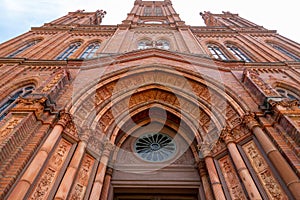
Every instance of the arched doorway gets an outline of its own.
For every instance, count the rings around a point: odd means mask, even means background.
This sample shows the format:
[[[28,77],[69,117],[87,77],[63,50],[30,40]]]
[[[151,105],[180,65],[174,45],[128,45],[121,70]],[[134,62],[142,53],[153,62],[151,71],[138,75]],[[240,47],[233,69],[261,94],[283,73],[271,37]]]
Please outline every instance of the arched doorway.
[[[161,108],[152,106],[151,111],[147,109],[131,117],[137,123],[128,129],[128,131],[120,133],[116,140],[117,148],[113,160],[112,158],[114,171],[112,175],[109,199],[123,200],[128,199],[145,199],[158,200],[171,199],[193,200],[200,199],[200,196],[203,196],[202,187],[194,155],[190,147],[192,140],[186,141],[183,137],[193,137],[187,125],[179,127],[180,119],[171,113],[167,112]]]

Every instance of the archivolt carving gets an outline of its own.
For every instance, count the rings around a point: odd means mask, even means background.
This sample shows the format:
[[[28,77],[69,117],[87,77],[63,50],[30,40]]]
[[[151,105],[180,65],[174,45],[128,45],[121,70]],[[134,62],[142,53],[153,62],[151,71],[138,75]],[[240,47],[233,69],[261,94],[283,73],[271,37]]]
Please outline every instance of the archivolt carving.
[[[206,133],[210,132],[216,127],[221,130],[222,126],[214,123],[225,122],[227,119],[233,128],[241,123],[237,109],[241,112],[241,108],[235,108],[230,103],[231,101],[227,100],[229,94],[221,94],[222,89],[218,89],[214,84],[210,88],[204,84],[210,84],[210,83],[200,79],[196,81],[186,78],[181,74],[173,69],[169,69],[165,67],[164,71],[154,67],[145,73],[145,69],[136,69],[141,70],[131,75],[132,71],[110,78],[116,80],[105,80],[95,86],[96,90],[89,89],[89,92],[82,93],[81,100],[75,103],[71,111],[74,115],[77,121],[81,123],[87,123],[93,126],[99,125],[103,133],[107,132],[108,128],[120,122],[124,124],[123,119],[132,111],[150,103],[156,103],[164,106],[168,106],[173,109],[178,110],[194,123],[196,124],[195,127],[200,126]],[[176,73],[173,74],[167,71],[169,70]],[[83,104],[88,101],[88,106]],[[95,116],[91,116],[91,113],[96,114]],[[95,121],[91,122],[92,118]],[[119,79],[115,78],[119,76]]]

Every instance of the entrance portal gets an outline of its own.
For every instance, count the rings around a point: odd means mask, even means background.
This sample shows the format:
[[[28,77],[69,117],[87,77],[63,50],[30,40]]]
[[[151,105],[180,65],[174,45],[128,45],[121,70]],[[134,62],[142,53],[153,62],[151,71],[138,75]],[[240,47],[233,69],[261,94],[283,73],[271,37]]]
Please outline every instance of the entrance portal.
[[[197,200],[201,198],[199,198],[197,189],[191,189],[171,188],[165,189],[141,188],[137,189],[121,188],[117,188],[119,189],[114,189],[114,195],[113,200]]]

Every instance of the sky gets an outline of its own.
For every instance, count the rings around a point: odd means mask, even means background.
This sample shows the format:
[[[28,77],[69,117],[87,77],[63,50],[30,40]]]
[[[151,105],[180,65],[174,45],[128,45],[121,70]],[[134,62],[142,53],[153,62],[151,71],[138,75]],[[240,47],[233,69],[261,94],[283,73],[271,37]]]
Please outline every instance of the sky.
[[[0,43],[4,42],[30,30],[31,27],[38,27],[46,23],[79,9],[85,9],[85,11],[95,11],[100,8],[108,12],[103,21],[103,25],[113,25],[120,24],[127,16],[134,4],[134,0],[45,0],[0,0]],[[278,0],[216,0],[172,0],[173,6],[181,18],[187,25],[198,26],[204,26],[204,23],[199,13],[205,11],[209,11],[213,13],[222,13],[222,11],[228,11],[239,14],[240,16],[266,28],[272,30],[277,30],[279,34],[300,43],[300,22],[299,24],[300,14],[297,0],[286,0],[282,1]]]

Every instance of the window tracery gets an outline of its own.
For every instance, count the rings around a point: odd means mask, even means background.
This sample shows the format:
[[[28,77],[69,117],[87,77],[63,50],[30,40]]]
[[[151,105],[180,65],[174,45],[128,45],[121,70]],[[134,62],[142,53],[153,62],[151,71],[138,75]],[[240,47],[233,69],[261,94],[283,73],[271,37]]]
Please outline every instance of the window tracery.
[[[0,120],[2,120],[7,114],[9,110],[15,106],[16,100],[20,97],[25,97],[32,93],[33,89],[34,91],[34,86],[30,85],[25,87],[24,87],[17,90],[10,94],[6,99],[1,102],[0,103]]]
[[[213,57],[217,59],[224,60],[228,60],[228,59],[218,46],[214,45],[208,45],[208,49]]]
[[[152,48],[153,46],[153,42],[148,40],[143,40],[138,43],[138,48],[139,50],[144,49]]]
[[[143,40],[138,43],[138,50],[152,48],[156,48],[168,50],[170,49],[170,43],[166,40],[151,41],[149,40]]]
[[[281,46],[277,45],[278,44],[269,43],[269,45],[270,45],[275,49],[279,51],[289,57],[295,61],[300,61],[300,58],[298,56],[291,52]]]
[[[155,47],[162,49],[169,50],[170,49],[170,45],[168,41],[164,40],[159,40],[155,43]]]
[[[35,41],[28,42],[23,46],[7,56],[8,57],[10,58],[14,57],[19,54],[23,52],[33,46],[40,42],[42,40],[33,40]]]
[[[147,133],[138,138],[135,143],[134,146],[135,151],[140,158],[146,161],[153,162],[160,162],[165,161],[170,159],[174,156],[176,149],[176,144],[173,139],[169,136],[165,134],[161,133]]]
[[[99,49],[100,45],[98,42],[93,43],[89,44],[89,45],[84,51],[80,57],[80,58],[84,59],[88,59],[93,57],[94,56],[96,51]]]
[[[283,97],[287,98],[291,100],[296,100],[300,101],[300,99],[298,95],[284,88],[276,87],[276,91]]]
[[[75,42],[77,43],[72,43],[67,49],[56,58],[58,60],[65,60],[71,56],[81,45],[81,43],[79,42]]]
[[[237,58],[242,61],[248,62],[252,62],[252,60],[239,48],[233,45],[227,45],[227,49]]]

